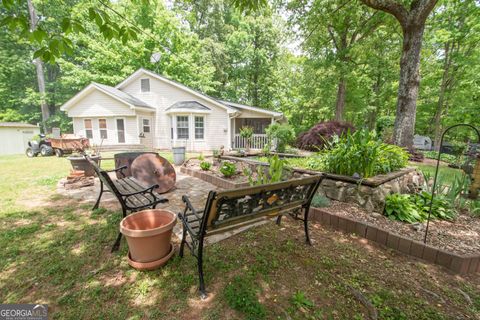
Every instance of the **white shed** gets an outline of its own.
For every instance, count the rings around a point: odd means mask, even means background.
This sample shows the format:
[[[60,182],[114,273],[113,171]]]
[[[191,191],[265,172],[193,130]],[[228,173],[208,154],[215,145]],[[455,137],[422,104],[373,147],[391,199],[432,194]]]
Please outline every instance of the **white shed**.
[[[20,154],[24,153],[28,145],[28,141],[32,139],[33,136],[40,133],[40,129],[38,126],[24,123],[14,122],[0,122],[0,155]]]

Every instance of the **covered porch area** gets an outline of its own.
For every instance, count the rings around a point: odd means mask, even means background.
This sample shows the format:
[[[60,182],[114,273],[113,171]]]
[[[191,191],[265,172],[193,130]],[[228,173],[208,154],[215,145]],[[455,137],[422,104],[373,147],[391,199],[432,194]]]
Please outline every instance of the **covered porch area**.
[[[233,132],[232,147],[234,149],[241,149],[246,148],[248,144],[247,139],[240,136],[240,131],[242,127],[248,126],[252,127],[254,133],[248,146],[252,149],[263,149],[268,142],[268,138],[266,134],[265,129],[271,124],[275,122],[275,119],[272,117],[266,117],[264,118],[236,118],[232,119],[232,134]]]

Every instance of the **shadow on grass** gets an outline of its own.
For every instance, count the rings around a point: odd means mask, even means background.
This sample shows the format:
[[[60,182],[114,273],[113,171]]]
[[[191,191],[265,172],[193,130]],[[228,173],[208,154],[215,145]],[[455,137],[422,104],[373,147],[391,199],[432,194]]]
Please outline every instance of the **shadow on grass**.
[[[126,261],[127,245],[123,239],[119,253],[110,254],[110,249],[116,237],[121,216],[119,212],[102,209],[90,212],[90,206],[55,196],[46,207],[30,211],[17,211],[8,213],[1,218],[0,250],[0,301],[7,303],[48,302],[53,319],[104,318],[118,319],[165,318],[173,319],[222,318],[248,318],[253,315],[266,318],[322,318],[331,316],[339,318],[363,317],[366,313],[364,306],[347,290],[349,286],[363,292],[373,303],[383,318],[388,318],[401,309],[406,318],[427,319],[432,316],[440,320],[447,309],[453,315],[474,315],[480,294],[468,283],[431,268],[421,268],[406,257],[376,248],[366,250],[361,243],[348,237],[312,226],[312,233],[315,243],[312,247],[305,245],[302,227],[296,223],[285,223],[280,228],[272,224],[267,224],[206,248],[204,263],[207,288],[215,298],[205,303],[198,299],[196,263],[188,251],[183,259],[175,257],[161,270],[141,272],[131,269]],[[474,305],[466,307],[464,299],[456,290],[459,286],[472,297]],[[440,302],[421,291],[419,287],[445,298],[445,302]]]

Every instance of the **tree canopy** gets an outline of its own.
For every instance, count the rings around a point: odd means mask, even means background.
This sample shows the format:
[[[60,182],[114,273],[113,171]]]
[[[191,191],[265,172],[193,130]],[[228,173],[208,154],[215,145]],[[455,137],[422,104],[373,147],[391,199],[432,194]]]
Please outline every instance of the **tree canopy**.
[[[438,137],[443,128],[456,122],[480,123],[478,98],[480,55],[479,45],[480,7],[474,0],[446,0],[434,6],[424,18],[419,59],[418,90],[414,109],[407,108],[399,102],[402,83],[401,73],[406,61],[400,59],[404,55],[408,12],[414,12],[418,1],[349,0],[316,0],[307,2],[295,0],[285,2],[208,0],[190,1],[97,1],[73,0],[59,2],[50,0],[32,2],[39,20],[32,28],[28,7],[23,1],[3,0],[0,6],[0,56],[2,63],[0,70],[0,121],[22,121],[37,123],[42,122],[41,101],[45,100],[49,112],[48,127],[59,126],[66,132],[71,128],[69,120],[58,107],[92,81],[108,84],[116,84],[138,68],[144,67],[219,98],[284,112],[297,134],[306,131],[318,122],[336,119],[350,122],[358,128],[365,127],[393,132],[393,124],[402,125],[401,112],[413,113],[414,133]],[[34,58],[43,61],[45,93],[40,95]],[[402,8],[385,8],[396,4]]]

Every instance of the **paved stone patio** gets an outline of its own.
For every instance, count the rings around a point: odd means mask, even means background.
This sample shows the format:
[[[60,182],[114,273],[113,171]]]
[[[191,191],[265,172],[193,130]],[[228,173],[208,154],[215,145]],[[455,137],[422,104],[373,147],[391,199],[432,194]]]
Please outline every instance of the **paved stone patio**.
[[[161,195],[170,200],[163,204],[159,204],[157,208],[169,210],[175,213],[183,211],[185,206],[182,201],[182,196],[187,195],[194,207],[200,210],[204,208],[209,190],[221,190],[217,187],[200,179],[181,173],[178,166],[176,169],[176,183],[173,189]],[[98,178],[95,178],[95,186],[86,187],[78,189],[66,190],[60,181],[57,187],[57,192],[67,197],[76,199],[81,203],[88,203],[93,206],[98,196],[100,185]],[[110,210],[120,210],[121,208],[117,200],[112,194],[107,192],[103,194],[100,207],[106,208]],[[262,221],[255,224],[232,231],[217,235],[207,238],[207,243],[212,243],[217,242],[243,231],[251,227],[265,223],[267,221]],[[183,229],[179,220],[174,228],[174,232],[179,239]]]

